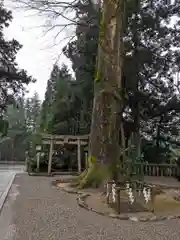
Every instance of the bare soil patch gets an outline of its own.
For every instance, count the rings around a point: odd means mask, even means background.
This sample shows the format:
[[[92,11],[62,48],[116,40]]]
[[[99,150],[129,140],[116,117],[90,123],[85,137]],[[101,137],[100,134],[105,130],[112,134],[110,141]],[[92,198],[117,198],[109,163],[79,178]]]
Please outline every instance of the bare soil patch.
[[[154,209],[154,213],[151,212],[152,208],[149,204],[145,204],[145,201],[136,201],[132,204],[131,205],[127,196],[123,191],[121,192],[120,209],[121,214],[133,215],[138,216],[161,215],[175,215],[180,214],[180,190],[170,189],[165,189],[157,186],[155,194]],[[116,208],[115,204],[111,203],[112,204],[107,205],[106,201],[106,197],[102,191],[102,189],[92,188],[88,188],[80,191],[86,193],[90,193],[90,195],[86,200],[87,205],[91,208],[99,212],[106,213],[116,213]],[[72,181],[66,182],[68,181],[65,182],[60,179],[61,180],[55,180],[53,184],[57,187],[65,189],[71,189],[78,192],[77,188],[73,187]]]
[[[120,213],[123,214],[135,216],[166,215],[179,215],[180,213],[180,201],[177,201],[174,196],[176,194],[172,191],[168,190],[163,192],[159,191],[159,194],[155,196],[154,209],[154,213],[152,213],[150,207],[145,204],[138,202],[136,202],[131,205],[128,200],[122,197],[121,200],[120,209]],[[116,213],[116,209],[115,204],[110,203],[112,204],[107,205],[105,195],[101,192],[97,192],[92,194],[86,199],[86,203],[87,203],[89,207],[94,209],[97,211],[104,213]]]

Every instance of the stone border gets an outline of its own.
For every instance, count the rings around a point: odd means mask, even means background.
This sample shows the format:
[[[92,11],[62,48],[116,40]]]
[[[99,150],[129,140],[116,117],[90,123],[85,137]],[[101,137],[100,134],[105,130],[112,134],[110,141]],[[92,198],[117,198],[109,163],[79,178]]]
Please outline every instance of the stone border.
[[[74,188],[68,187],[61,188],[54,185],[55,181],[53,181],[53,186],[67,193],[71,194],[75,194],[79,195],[77,198],[77,200],[78,206],[88,211],[90,211],[102,216],[110,217],[110,218],[122,220],[127,220],[135,222],[154,222],[166,220],[176,219],[180,219],[180,215],[159,216],[153,215],[155,216],[151,216],[143,217],[145,216],[140,217],[124,215],[122,214],[108,213],[104,213],[100,211],[98,211],[88,206],[88,205],[86,202],[86,198],[92,195],[91,193],[86,193],[82,191],[76,190]],[[62,183],[66,183],[71,182],[67,180],[69,179],[62,179]]]
[[[53,172],[50,174],[49,174],[46,172],[28,172],[28,175],[31,176],[43,176],[47,177],[62,176],[67,176],[68,175],[75,176],[75,177],[79,175],[75,173],[73,173],[69,172],[71,173],[65,173],[65,174],[62,172]]]
[[[39,176],[44,177],[53,177],[53,176],[51,173],[50,175],[47,173],[43,173],[42,171],[42,173],[28,172],[28,175],[31,176],[37,176],[41,177]]]
[[[8,181],[8,185],[7,185],[5,190],[2,194],[0,198],[0,214],[2,210],[2,209],[7,198],[9,192],[14,181],[16,174],[17,173],[14,173],[11,178],[9,182]]]
[[[51,182],[54,188],[55,187],[59,189],[64,189],[62,186],[62,188],[57,186],[57,183],[69,183],[73,182],[74,178],[69,178],[65,179],[61,178],[63,179],[59,178],[61,179],[56,179]],[[70,188],[73,190],[74,190],[74,188]]]
[[[97,213],[99,215],[110,217],[115,219],[124,220],[129,220],[135,222],[154,222],[166,220],[176,219],[180,219],[180,215],[174,216],[176,215],[162,216],[156,216],[138,217],[134,216],[122,215],[111,213],[105,213],[101,212],[89,207],[86,202],[86,198],[92,194],[86,193],[77,193],[81,195],[77,198],[78,205],[83,208],[89,211],[91,211]]]

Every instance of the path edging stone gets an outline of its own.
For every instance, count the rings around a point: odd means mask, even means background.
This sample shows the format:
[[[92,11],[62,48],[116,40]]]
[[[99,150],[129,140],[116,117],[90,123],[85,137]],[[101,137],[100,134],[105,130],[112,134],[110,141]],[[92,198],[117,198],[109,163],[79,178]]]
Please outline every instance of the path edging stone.
[[[2,194],[0,198],[0,212],[1,212],[5,202],[7,198],[7,197],[12,185],[16,175],[16,173],[14,173],[6,188],[6,189]]]
[[[88,211],[90,211],[102,216],[110,217],[110,218],[122,220],[127,220],[135,222],[155,222],[159,221],[176,219],[180,219],[180,215],[159,216],[156,215],[152,216],[146,216],[148,217],[142,216],[138,217],[134,216],[131,216],[123,214],[109,213],[105,213],[94,209],[88,206],[88,205],[86,202],[87,197],[91,196],[93,194],[89,193],[85,193],[81,191],[73,189],[74,188],[69,187],[65,187],[59,188],[61,187],[55,187],[62,190],[67,193],[72,194],[76,194],[78,195],[77,200],[78,206]],[[61,181],[64,182],[69,182],[67,181]]]
[[[135,222],[153,222],[166,220],[179,219],[180,219],[180,215],[162,216],[156,216],[158,215],[143,217],[145,216],[135,217],[137,216],[132,216],[110,213],[105,213],[101,212],[89,207],[86,202],[86,198],[92,194],[87,193],[89,194],[80,195],[77,199],[78,203],[78,205],[81,207],[89,211],[91,211],[97,213],[97,214],[109,217],[116,219],[123,220],[129,220]]]
[[[32,172],[28,172],[29,177],[30,176],[34,176],[45,177],[52,177],[53,175],[52,174],[44,173],[38,173]]]
[[[42,176],[43,178],[43,176],[47,177],[62,176],[68,176],[66,175],[76,176],[74,177],[78,176],[78,173],[74,173],[70,172],[66,173],[60,172],[52,172],[49,174],[46,172],[28,172],[29,176]]]
[[[109,217],[116,219],[123,220],[129,220],[135,222],[153,222],[167,220],[176,219],[180,219],[180,215],[178,216],[155,216],[151,216],[143,217],[145,216],[138,217],[134,216],[122,215],[111,213],[105,213],[101,212],[89,207],[86,202],[86,198],[91,195],[89,194],[85,194],[87,195],[83,195],[83,198],[81,195],[77,198],[78,204],[81,207],[89,211],[91,211],[97,213],[97,214]]]
[[[176,219],[180,219],[180,215],[162,216],[156,216],[158,215],[144,217],[144,216],[137,217],[135,216],[129,216],[124,214],[124,215],[112,213],[104,213],[100,211],[94,209],[88,206],[88,205],[86,202],[86,198],[92,195],[90,193],[86,193],[74,190],[75,189],[71,189],[63,188],[64,191],[68,193],[78,194],[79,195],[77,198],[77,202],[80,207],[86,209],[87,211],[91,211],[94,212],[99,215],[104,216],[110,217],[116,219],[123,220],[127,220],[135,222],[155,222],[159,221]]]

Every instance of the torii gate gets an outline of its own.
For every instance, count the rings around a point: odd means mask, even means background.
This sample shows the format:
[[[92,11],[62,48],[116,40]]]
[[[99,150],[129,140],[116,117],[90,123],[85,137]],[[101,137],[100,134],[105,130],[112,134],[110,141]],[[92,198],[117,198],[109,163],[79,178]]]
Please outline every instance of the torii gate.
[[[45,134],[41,134],[42,138],[42,145],[46,145],[45,144],[50,146],[49,149],[48,169],[48,175],[50,175],[51,174],[52,164],[53,147],[56,143],[56,145],[63,145],[67,144],[72,145],[77,145],[77,154],[78,168],[78,172],[81,173],[81,146],[86,146],[88,143],[89,139],[89,135],[74,136],[72,135],[55,135]],[[40,155],[38,155],[37,158],[37,168],[39,168],[39,161]],[[36,150],[37,149],[39,151],[41,150],[41,146],[37,146]]]

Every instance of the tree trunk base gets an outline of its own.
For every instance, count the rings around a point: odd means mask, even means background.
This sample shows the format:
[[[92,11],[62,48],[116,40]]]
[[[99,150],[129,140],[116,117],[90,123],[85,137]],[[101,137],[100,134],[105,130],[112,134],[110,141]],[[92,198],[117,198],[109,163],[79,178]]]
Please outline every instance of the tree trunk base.
[[[94,161],[91,161],[88,168],[80,175],[76,181],[76,185],[79,189],[86,188],[90,187],[97,188],[103,185],[101,184],[104,184],[104,181],[109,180],[111,177],[111,173],[108,166],[101,165],[101,164]]]

